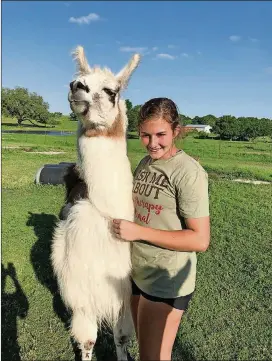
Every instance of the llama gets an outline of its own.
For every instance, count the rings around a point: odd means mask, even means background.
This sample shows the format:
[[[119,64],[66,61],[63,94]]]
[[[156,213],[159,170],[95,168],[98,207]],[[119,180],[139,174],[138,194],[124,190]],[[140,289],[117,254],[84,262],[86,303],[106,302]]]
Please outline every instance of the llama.
[[[133,331],[133,326],[130,308],[131,285],[130,280],[131,265],[130,252],[130,244],[115,237],[112,231],[112,219],[119,218],[133,221],[134,211],[132,196],[133,179],[129,160],[127,156],[126,130],[127,126],[126,106],[124,100],[120,99],[120,92],[126,88],[131,75],[140,62],[140,54],[135,54],[130,61],[118,74],[114,75],[109,68],[89,67],[83,48],[79,45],[74,52],[78,70],[77,78],[71,82],[68,98],[72,111],[79,117],[77,137],[78,158],[77,169],[85,185],[82,193],[84,197],[66,205],[65,217],[56,225],[52,243],[52,263],[64,304],[72,311],[71,326],[71,334],[77,342],[82,352],[82,360],[91,360],[98,330],[102,324],[108,324],[113,330],[114,340],[118,360],[127,360],[127,346]]]

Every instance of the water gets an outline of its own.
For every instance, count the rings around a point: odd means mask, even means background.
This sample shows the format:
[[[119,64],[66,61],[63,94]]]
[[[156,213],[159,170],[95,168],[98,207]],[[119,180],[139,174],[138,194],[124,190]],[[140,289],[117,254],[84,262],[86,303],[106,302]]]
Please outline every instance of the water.
[[[2,133],[8,133],[28,134],[39,134],[44,135],[61,136],[73,135],[77,134],[75,132],[59,131],[44,131],[32,130],[34,131],[28,130],[2,130]]]

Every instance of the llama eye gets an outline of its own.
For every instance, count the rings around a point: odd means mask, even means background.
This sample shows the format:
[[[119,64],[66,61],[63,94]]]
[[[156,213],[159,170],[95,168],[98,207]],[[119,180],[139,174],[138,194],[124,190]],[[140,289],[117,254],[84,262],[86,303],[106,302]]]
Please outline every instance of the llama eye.
[[[109,95],[109,96],[114,98],[116,96],[116,92],[115,92],[108,88],[104,88],[102,89],[106,92],[105,93]]]

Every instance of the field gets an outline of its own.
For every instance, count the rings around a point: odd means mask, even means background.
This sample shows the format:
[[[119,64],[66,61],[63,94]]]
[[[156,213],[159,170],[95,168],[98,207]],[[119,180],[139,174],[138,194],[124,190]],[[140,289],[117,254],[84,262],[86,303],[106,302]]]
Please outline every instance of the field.
[[[207,252],[198,255],[197,289],[188,311],[183,318],[175,345],[173,360],[271,360],[271,302],[269,298],[271,291],[271,184],[254,185],[232,182],[236,177],[272,181],[271,155],[271,142],[229,142],[196,139],[189,136],[178,144],[188,153],[197,158],[209,174],[212,236],[211,244]],[[63,186],[38,186],[33,184],[34,176],[43,164],[75,161],[75,137],[20,134],[2,134],[2,360],[8,361],[19,360],[74,360],[75,356],[67,328],[69,316],[57,294],[50,264],[50,241],[54,225],[64,197]],[[96,360],[112,360],[114,352],[112,337],[106,330],[99,339],[95,353]],[[130,136],[128,140],[128,153],[133,169],[145,153],[138,139]],[[130,349],[132,355],[137,357],[137,343],[132,341]],[[42,152],[59,152],[58,154],[46,154]]]
[[[34,122],[34,124],[27,120],[25,121],[19,126],[16,119],[14,118],[7,117],[3,116],[1,121],[2,125],[2,129],[7,130],[20,130],[18,129],[27,130],[31,130],[48,131],[52,130],[53,131],[57,130],[61,131],[75,131],[77,126],[77,122],[71,121],[70,121],[68,116],[63,116],[59,118],[58,119],[58,124],[54,125],[45,125]]]

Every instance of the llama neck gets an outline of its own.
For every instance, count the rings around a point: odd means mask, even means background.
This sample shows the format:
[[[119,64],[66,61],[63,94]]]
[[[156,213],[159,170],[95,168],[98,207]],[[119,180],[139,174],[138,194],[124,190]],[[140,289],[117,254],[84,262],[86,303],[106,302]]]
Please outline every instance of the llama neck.
[[[108,164],[109,160],[115,157],[122,159],[126,154],[126,135],[127,119],[125,101],[120,100],[118,107],[118,114],[111,126],[106,128],[104,127],[99,127],[90,124],[88,127],[84,126],[81,122],[78,122],[77,141],[77,145],[78,163],[84,174],[85,183],[87,183],[92,172],[97,171],[92,168],[90,172],[88,170],[92,165],[96,163],[96,159],[99,159],[101,163],[99,169],[105,164]]]
[[[79,147],[81,159],[81,163],[82,175],[88,189],[88,197],[91,202],[101,213],[107,217],[125,217],[127,220],[129,214],[132,221],[133,210],[132,197],[132,186],[133,182],[131,169],[126,150],[126,139],[122,138],[118,139],[114,139],[105,137],[96,137],[90,138],[83,136],[79,138]]]

